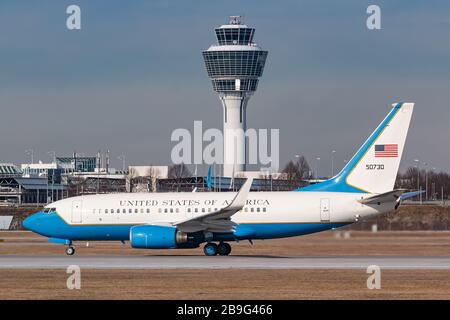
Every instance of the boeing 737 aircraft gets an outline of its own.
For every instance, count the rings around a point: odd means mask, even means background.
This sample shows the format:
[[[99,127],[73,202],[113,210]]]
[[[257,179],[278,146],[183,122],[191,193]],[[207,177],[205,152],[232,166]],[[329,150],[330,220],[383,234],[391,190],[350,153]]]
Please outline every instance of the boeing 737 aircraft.
[[[23,224],[25,228],[47,237],[52,242],[67,245],[67,255],[74,255],[73,241],[80,240],[90,241],[101,240],[130,241],[131,247],[148,249],[195,248],[204,242],[204,252],[207,256],[231,254],[230,242],[245,240],[269,239],[298,236],[345,226],[360,220],[396,209],[404,198],[408,197],[404,190],[393,190],[413,110],[414,103],[397,103],[341,171],[329,180],[286,192],[250,192],[252,180],[248,179],[238,192],[146,193],[125,193],[92,195],[69,198],[47,205],[43,211],[34,214],[26,219]]]

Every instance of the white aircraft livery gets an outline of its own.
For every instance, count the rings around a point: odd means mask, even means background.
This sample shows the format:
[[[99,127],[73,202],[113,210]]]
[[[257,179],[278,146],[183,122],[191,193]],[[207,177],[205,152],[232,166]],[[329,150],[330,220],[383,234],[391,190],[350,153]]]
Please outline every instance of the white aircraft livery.
[[[151,249],[196,248],[205,242],[204,253],[209,256],[216,255],[229,255],[231,251],[230,241],[269,239],[303,235],[336,228],[353,223],[359,220],[397,209],[403,199],[417,194],[417,192],[405,193],[405,189],[393,190],[413,110],[414,103],[397,103],[380,124],[341,171],[329,180],[285,192],[249,192],[253,181],[248,178],[238,192],[122,193],[79,196],[65,199],[47,205],[43,210],[28,217],[22,224],[25,228],[49,238],[50,242],[67,245],[66,253],[71,256],[75,251],[71,243],[78,240],[91,241],[99,240],[130,241],[131,247]]]

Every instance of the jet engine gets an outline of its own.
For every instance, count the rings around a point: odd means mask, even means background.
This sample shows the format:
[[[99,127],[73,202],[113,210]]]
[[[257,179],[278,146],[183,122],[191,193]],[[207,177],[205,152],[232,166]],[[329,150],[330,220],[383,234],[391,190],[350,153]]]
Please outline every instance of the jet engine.
[[[203,240],[194,234],[190,234],[177,230],[177,228],[170,226],[142,225],[132,227],[130,231],[130,243],[133,248],[158,249],[181,248],[194,248],[199,246],[199,243]]]

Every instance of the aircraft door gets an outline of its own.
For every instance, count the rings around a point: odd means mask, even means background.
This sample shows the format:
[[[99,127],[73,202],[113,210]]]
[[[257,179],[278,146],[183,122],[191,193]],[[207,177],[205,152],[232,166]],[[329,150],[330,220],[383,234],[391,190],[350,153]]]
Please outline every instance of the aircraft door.
[[[82,201],[80,200],[73,200],[72,203],[71,222],[74,223],[81,223],[82,221]]]
[[[330,199],[328,198],[324,198],[320,199],[320,218],[322,222],[326,222],[330,221]]]

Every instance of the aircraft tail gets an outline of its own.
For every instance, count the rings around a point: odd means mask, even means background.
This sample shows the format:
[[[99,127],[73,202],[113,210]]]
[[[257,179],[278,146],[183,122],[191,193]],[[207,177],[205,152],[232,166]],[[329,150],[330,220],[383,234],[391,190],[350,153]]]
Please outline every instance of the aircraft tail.
[[[384,193],[393,190],[412,114],[413,113],[414,103],[397,103],[386,117],[369,137],[339,174],[329,180],[317,184],[311,185],[299,189],[296,191],[319,191],[342,192],[373,193]]]

